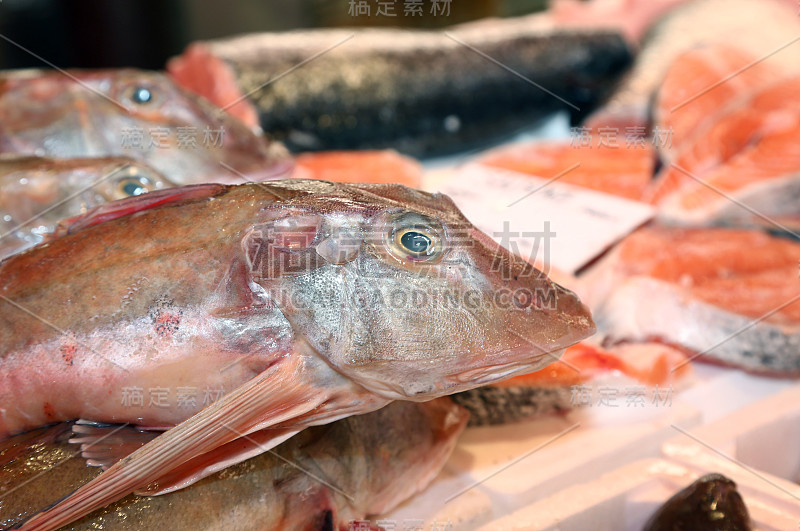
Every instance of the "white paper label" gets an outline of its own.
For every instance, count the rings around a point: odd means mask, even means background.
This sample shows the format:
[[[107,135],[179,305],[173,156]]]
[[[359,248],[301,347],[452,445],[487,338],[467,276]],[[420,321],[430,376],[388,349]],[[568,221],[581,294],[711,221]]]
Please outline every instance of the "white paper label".
[[[650,205],[576,186],[535,177],[508,170],[475,164],[470,164],[456,169],[446,179],[437,178],[434,185],[437,190],[450,196],[473,224],[510,250],[531,261],[538,261],[573,274],[614,243],[654,216],[656,210]]]

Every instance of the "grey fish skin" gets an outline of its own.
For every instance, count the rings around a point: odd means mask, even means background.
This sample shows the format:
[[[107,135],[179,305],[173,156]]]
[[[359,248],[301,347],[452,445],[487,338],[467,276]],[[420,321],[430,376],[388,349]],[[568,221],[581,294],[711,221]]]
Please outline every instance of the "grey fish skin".
[[[252,132],[250,128],[205,100],[176,86],[163,73],[128,69],[111,70],[69,70],[62,73],[50,70],[7,71],[0,73],[0,153],[54,157],[59,158],[125,156],[147,164],[180,185],[214,182],[236,184],[251,180],[275,179],[286,175],[292,167],[284,147]]]
[[[42,242],[53,232],[60,220],[86,213],[90,209],[104,203],[174,186],[173,182],[146,165],[126,157],[55,159],[25,156],[0,156],[0,259]]]
[[[567,386],[559,387],[542,387],[506,386],[500,387],[486,386],[451,395],[452,400],[470,412],[469,426],[482,426],[501,425],[548,414],[566,412],[572,410],[574,406],[571,388]]]
[[[423,489],[437,474],[450,454],[466,422],[466,412],[445,398],[421,404],[397,402],[369,414],[350,417],[329,425],[310,428],[275,449],[275,454],[263,454],[206,478],[186,489],[161,497],[142,497],[131,495],[64,528],[76,531],[103,529],[124,530],[161,530],[167,522],[170,530],[185,531],[222,529],[253,530],[263,529],[286,530],[337,528],[357,519],[386,512],[406,498]],[[21,456],[10,463],[0,464],[0,527],[11,525],[63,496],[98,474],[98,469],[85,467],[77,458],[55,465],[73,453],[74,447],[65,442],[45,441],[24,448]],[[282,458],[294,463],[340,490],[335,490],[285,462]],[[0,450],[10,448],[19,440],[22,445],[30,444],[21,435],[5,443]],[[15,488],[8,496],[1,494]],[[349,501],[341,492],[353,498]]]
[[[210,67],[233,72],[239,93],[246,94],[258,110],[262,128],[293,150],[366,149],[392,148],[409,155],[423,157],[449,153],[484,145],[505,138],[552,112],[565,109],[577,117],[585,116],[606,94],[631,61],[631,52],[623,37],[612,31],[564,30],[543,19],[526,17],[518,19],[494,20],[454,27],[448,32],[381,29],[359,30],[324,30],[248,35],[217,41],[196,43],[167,66],[173,74],[185,68],[195,53]],[[202,93],[202,80],[187,76],[178,83]]]
[[[718,473],[713,473],[703,476],[673,496],[652,516],[643,529],[645,531],[713,530],[718,531],[748,531],[753,528],[748,511],[733,481]]]

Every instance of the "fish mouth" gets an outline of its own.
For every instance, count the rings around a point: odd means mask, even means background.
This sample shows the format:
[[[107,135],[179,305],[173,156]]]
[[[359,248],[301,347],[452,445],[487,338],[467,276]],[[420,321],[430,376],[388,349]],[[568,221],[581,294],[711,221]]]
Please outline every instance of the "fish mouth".
[[[451,382],[461,387],[467,384],[471,388],[490,384],[519,375],[537,371],[560,359],[566,349],[560,349],[552,351],[545,352],[533,358],[529,358],[524,361],[517,361],[486,366],[457,373],[450,378]],[[508,351],[503,354],[509,354],[514,351]]]

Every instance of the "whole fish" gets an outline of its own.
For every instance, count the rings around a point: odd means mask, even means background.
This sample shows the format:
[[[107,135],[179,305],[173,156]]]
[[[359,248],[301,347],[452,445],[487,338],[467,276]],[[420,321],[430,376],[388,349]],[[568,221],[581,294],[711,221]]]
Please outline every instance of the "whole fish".
[[[473,227],[447,197],[388,184],[339,184],[320,181],[291,180],[235,186],[205,185],[163,190],[108,204],[63,225],[58,239],[0,262],[0,302],[6,307],[0,315],[0,434],[6,436],[56,421],[81,418],[77,431],[90,461],[111,468],[67,500],[31,520],[25,529],[53,529],[136,490],[167,492],[270,448],[304,428],[376,409],[393,400],[425,401],[540,368],[557,359],[562,351],[595,331],[588,309],[571,293]],[[97,452],[90,447],[110,429],[93,423],[129,423],[154,430],[175,426],[115,464],[126,452],[123,443]],[[219,390],[222,397],[206,407],[205,390]]]
[[[421,31],[394,29],[310,30],[246,35],[215,41],[192,43],[182,55],[168,62],[167,69],[179,85],[205,96],[224,108],[244,107],[240,116],[258,116],[262,129],[294,151],[391,148],[409,155],[422,157],[464,150],[505,138],[550,113],[561,110],[583,117],[607,92],[632,59],[624,38],[618,32],[559,28],[552,20],[535,15],[516,19],[495,19],[455,26],[446,31]]]
[[[733,481],[718,473],[711,473],[701,477],[669,499],[647,522],[643,531],[703,530],[734,531],[749,531],[753,526],[746,506]]]
[[[178,87],[165,74],[129,69],[84,71],[77,70],[64,72],[33,70],[3,72],[0,76],[0,152],[61,158],[86,157],[127,156],[144,163],[181,185],[208,182],[242,183],[247,180],[260,180],[279,177],[287,173],[291,166],[283,147],[256,134],[238,120],[221,111],[208,102]]]
[[[797,265],[800,261],[800,244],[755,230],[711,229],[683,229],[648,227],[633,233],[581,278],[581,294],[594,309],[599,328],[606,336],[607,342],[626,341],[659,340],[695,353],[690,359],[738,367],[751,372],[784,377],[796,377],[800,372],[800,284],[797,277]]]
[[[59,220],[83,214],[97,205],[176,185],[171,181],[146,165],[126,157],[55,159],[25,156],[0,156],[0,259],[41,242],[54,231]]]
[[[265,453],[206,478],[185,489],[161,497],[142,497],[131,495],[89,515],[66,528],[74,531],[102,529],[127,530],[162,530],[166,518],[172,531],[187,531],[220,529],[257,530],[344,529],[352,521],[387,512],[405,499],[425,488],[445,463],[466,423],[467,413],[446,398],[424,403],[395,402],[375,412],[349,417],[328,425],[308,429],[275,448],[274,453]],[[74,447],[66,442],[35,442],[20,440],[24,453],[0,467],[0,528],[12,525],[70,493],[77,486],[97,477],[98,469],[86,467],[79,458],[72,458]],[[19,436],[7,441],[6,448],[23,437]]]
[[[800,73],[800,48],[789,45],[800,32],[800,22],[796,15],[796,9],[784,0],[692,0],[677,6],[656,22],[645,35],[634,64],[621,80],[608,102],[589,118],[585,125],[596,130],[603,127],[615,128],[620,133],[649,135],[652,99],[660,86],[669,67],[680,55],[700,46],[716,44],[729,44],[774,66],[787,73]],[[659,150],[668,152],[677,139],[667,131],[656,131],[652,139]],[[679,104],[701,94],[699,89],[695,94],[688,94]],[[712,99],[715,87],[705,86],[701,90],[710,90],[709,95]],[[730,70],[723,75],[735,76],[738,70]],[[675,113],[688,111],[675,108]]]

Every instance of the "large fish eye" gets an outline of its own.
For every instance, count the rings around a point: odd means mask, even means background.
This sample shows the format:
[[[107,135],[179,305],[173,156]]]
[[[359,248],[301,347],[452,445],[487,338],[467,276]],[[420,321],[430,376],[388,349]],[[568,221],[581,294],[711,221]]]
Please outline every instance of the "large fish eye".
[[[119,88],[117,93],[120,100],[125,106],[133,112],[140,110],[150,109],[161,106],[161,102],[163,93],[157,89],[159,88],[151,82],[136,81],[132,83],[123,85]]]
[[[411,229],[403,229],[395,231],[393,237],[395,244],[399,246],[407,252],[416,256],[430,255],[434,250],[433,241],[433,237],[425,233],[424,229],[409,228]]]
[[[133,88],[131,96],[131,101],[138,104],[146,104],[151,102],[153,98],[153,94],[149,88],[141,86],[138,86]]]
[[[430,261],[440,256],[442,251],[443,233],[440,223],[433,219],[414,213],[406,213],[398,216],[390,221],[387,237],[387,245],[391,254],[402,260],[421,261]]]

